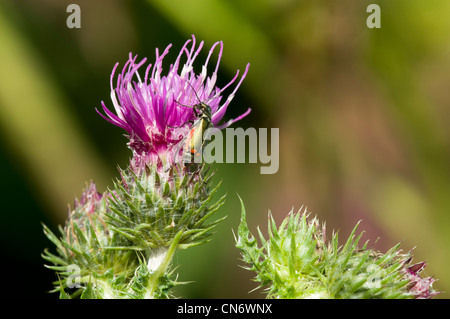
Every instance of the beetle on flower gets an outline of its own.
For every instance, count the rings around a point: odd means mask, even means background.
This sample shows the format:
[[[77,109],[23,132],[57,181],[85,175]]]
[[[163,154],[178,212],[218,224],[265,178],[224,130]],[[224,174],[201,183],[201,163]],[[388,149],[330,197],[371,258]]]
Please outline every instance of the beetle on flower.
[[[224,91],[234,83],[239,77],[239,69],[231,81],[221,89],[216,86],[218,70],[223,50],[223,42],[217,42],[212,46],[199,74],[195,74],[193,65],[203,46],[203,40],[196,48],[196,40],[193,35],[183,46],[174,63],[170,65],[168,73],[163,75],[163,61],[172,45],[167,46],[161,55],[156,48],[156,59],[154,65],[149,64],[145,70],[143,79],[138,71],[145,63],[146,58],[137,63],[137,57],[130,54],[129,58],[118,77],[114,88],[114,77],[118,64],[114,68],[110,79],[112,103],[116,114],[109,110],[102,100],[102,107],[105,115],[96,110],[102,117],[111,123],[120,127],[128,133],[129,141],[128,145],[132,149],[134,157],[146,163],[152,163],[164,167],[169,167],[175,160],[180,149],[177,145],[191,131],[194,122],[200,117],[194,106],[201,102],[206,101],[211,111],[211,124],[219,129],[225,128],[249,114],[251,109],[236,118],[220,124],[232,99],[248,72],[249,64],[231,93],[222,104]],[[208,77],[208,65],[216,47],[219,47],[219,53],[213,73]],[[184,55],[186,60],[180,71],[180,65]]]

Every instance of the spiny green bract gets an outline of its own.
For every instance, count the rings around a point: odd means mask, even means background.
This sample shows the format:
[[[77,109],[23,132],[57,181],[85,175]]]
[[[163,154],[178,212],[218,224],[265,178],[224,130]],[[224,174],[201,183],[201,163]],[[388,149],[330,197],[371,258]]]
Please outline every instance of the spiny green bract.
[[[132,169],[120,170],[121,178],[114,183],[114,189],[103,194],[98,194],[92,182],[84,192],[80,201],[76,200],[75,208],[70,212],[65,227],[59,229],[59,236],[55,235],[49,228],[44,225],[44,231],[47,236],[56,246],[56,255],[45,249],[42,257],[52,264],[46,266],[56,271],[58,278],[53,291],[60,291],[60,298],[78,297],[85,298],[168,298],[172,287],[180,283],[172,280],[171,260],[176,249],[182,249],[208,241],[212,230],[223,218],[211,222],[207,219],[220,208],[224,201],[225,195],[211,205],[211,201],[219,186],[209,191],[208,184],[210,178],[201,167],[195,172],[172,169],[166,172],[158,173],[155,168],[149,166],[137,173]]]
[[[179,171],[175,165],[168,172],[158,173],[155,168],[149,166],[138,174],[130,169],[126,171],[119,170],[122,178],[115,183],[110,202],[111,212],[107,214],[109,218],[107,223],[110,229],[120,234],[132,242],[134,246],[144,249],[169,246],[176,233],[182,232],[178,248],[183,249],[208,241],[212,230],[223,218],[211,222],[207,220],[224,204],[225,196],[221,197],[216,203],[210,204],[221,183],[211,190],[207,187],[211,177],[202,172],[201,168],[195,173]]]
[[[108,192],[99,196],[92,182],[83,193],[82,200],[76,202],[74,209],[70,212],[64,228],[59,227],[59,236],[55,235],[47,226],[43,225],[45,234],[55,244],[57,254],[53,254],[47,248],[43,254],[43,258],[53,264],[45,266],[56,271],[59,279],[55,284],[55,291],[61,291],[62,295],[66,295],[64,289],[71,288],[75,295],[81,294],[88,283],[95,281],[103,282],[107,279],[111,279],[117,282],[125,282],[133,275],[133,271],[139,264],[138,257],[134,249],[115,249],[119,247],[131,247],[130,241],[116,233],[110,231],[106,226],[106,214],[108,210]],[[101,284],[104,289],[105,284]]]
[[[411,259],[411,252],[407,254],[400,254],[399,244],[394,247],[384,254],[367,248],[367,241],[360,249],[358,245],[361,235],[355,237],[357,224],[343,247],[339,246],[337,233],[333,235],[330,243],[326,243],[325,232],[325,225],[320,226],[318,220],[314,218],[309,220],[306,211],[295,214],[291,212],[278,228],[269,212],[268,231],[269,238],[266,240],[258,227],[258,231],[261,247],[250,232],[247,225],[245,208],[241,200],[241,221],[238,231],[238,237],[236,245],[241,251],[243,259],[247,264],[244,268],[256,272],[254,280],[260,283],[259,288],[266,286],[267,298],[317,298],[330,299],[353,298],[408,298],[421,297],[412,293],[411,285],[415,284],[407,279],[405,266]],[[426,295],[435,294],[429,286]]]

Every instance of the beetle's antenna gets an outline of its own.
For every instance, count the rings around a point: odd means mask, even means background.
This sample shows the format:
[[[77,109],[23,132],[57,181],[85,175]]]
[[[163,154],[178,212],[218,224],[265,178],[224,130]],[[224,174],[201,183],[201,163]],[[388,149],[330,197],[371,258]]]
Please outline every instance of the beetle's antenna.
[[[205,103],[201,101],[196,91],[192,85],[190,84],[191,83],[186,81],[187,84],[191,87],[194,92],[195,95],[197,99],[200,103]]]
[[[184,107],[194,108],[194,106],[191,106],[182,104],[176,100],[175,101],[175,102]]]
[[[196,97],[200,104],[207,104],[205,103],[212,100],[217,96],[213,96],[213,97],[208,99],[202,102],[198,95],[195,89],[190,82],[189,82],[185,80],[185,81],[192,89]],[[177,101],[176,101],[178,104],[183,106],[187,107],[196,108],[192,106],[184,105],[182,104]],[[218,94],[221,92],[216,93]]]

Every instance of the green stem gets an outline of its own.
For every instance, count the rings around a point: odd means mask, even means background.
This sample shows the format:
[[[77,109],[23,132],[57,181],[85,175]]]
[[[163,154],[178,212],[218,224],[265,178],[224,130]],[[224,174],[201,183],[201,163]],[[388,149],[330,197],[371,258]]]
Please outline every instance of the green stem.
[[[162,259],[158,266],[151,275],[148,285],[148,290],[145,295],[144,299],[153,299],[154,293],[158,287],[160,278],[165,274],[169,266],[177,247],[183,233],[182,231],[179,231],[173,239],[169,247],[166,252],[159,251],[154,258],[150,258],[148,264],[148,268],[151,272],[155,267],[155,259],[158,260]],[[161,258],[161,254],[165,254],[163,258]]]

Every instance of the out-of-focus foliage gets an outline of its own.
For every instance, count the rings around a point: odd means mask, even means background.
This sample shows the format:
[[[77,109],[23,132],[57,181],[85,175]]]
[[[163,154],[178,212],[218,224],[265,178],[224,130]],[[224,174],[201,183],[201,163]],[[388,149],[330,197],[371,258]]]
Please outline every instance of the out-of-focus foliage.
[[[239,204],[236,192],[242,197],[249,212],[261,212],[247,217],[251,225],[264,223],[269,208],[277,221],[281,221],[285,212],[305,205],[332,229],[340,229],[345,238],[358,220],[372,243],[379,237],[376,248],[383,250],[402,240],[405,251],[415,246],[417,260],[428,260],[427,275],[437,276],[436,288],[445,293],[450,285],[450,276],[446,266],[450,261],[450,131],[447,124],[450,120],[450,19],[450,4],[447,0],[343,1],[307,0],[132,0],[60,1],[7,0],[0,3],[0,141],[2,182],[2,245],[11,260],[26,269],[33,268],[36,278],[52,277],[43,267],[39,254],[48,244],[41,233],[41,220],[62,224],[67,214],[66,206],[91,178],[101,188],[111,187],[117,164],[124,167],[130,155],[120,130],[101,119],[94,110],[103,99],[109,105],[109,76],[115,62],[125,63],[130,51],[153,60],[155,47],[163,48],[171,42],[177,50],[191,34],[206,41],[206,47],[219,40],[225,41],[219,83],[228,83],[236,68],[242,69],[250,62],[250,72],[230,107],[230,118],[252,106],[253,112],[238,125],[245,127],[280,127],[280,167],[276,175],[259,175],[259,164],[216,164],[216,178],[223,180],[222,191],[229,193],[222,214],[227,216],[210,243],[192,249],[178,256],[180,280],[196,280],[178,291],[184,297],[262,297],[259,293],[247,294],[254,286],[249,279],[253,275],[238,267],[239,257],[231,231],[239,225]],[[81,29],[69,29],[66,25],[68,3],[78,3],[81,8]],[[370,29],[366,27],[367,5],[378,3],[381,9],[381,29]],[[41,296],[52,285],[31,285],[29,277],[24,281],[36,295]]]

